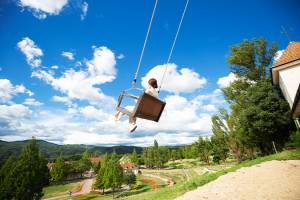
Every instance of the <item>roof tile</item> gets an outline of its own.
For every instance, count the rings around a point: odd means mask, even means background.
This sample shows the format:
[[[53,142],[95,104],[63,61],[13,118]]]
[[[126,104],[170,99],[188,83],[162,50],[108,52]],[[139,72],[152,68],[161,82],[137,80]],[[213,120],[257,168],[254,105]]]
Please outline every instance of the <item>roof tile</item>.
[[[291,42],[283,53],[282,55],[273,66],[274,67],[288,63],[296,60],[300,59],[300,42]]]

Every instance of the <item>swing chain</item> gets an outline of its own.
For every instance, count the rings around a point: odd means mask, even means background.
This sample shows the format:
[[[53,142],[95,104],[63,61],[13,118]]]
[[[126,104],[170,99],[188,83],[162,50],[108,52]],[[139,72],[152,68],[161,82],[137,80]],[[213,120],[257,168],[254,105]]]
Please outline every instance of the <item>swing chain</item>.
[[[185,16],[186,11],[189,3],[189,0],[186,0],[185,6],[181,17],[180,22],[178,26],[177,31],[175,35],[173,43],[170,51],[169,54],[166,65],[163,75],[161,80],[160,85],[158,89],[158,93],[160,92],[162,85],[165,79],[165,77],[168,67],[170,63],[174,48],[177,41],[177,38],[180,31],[183,20]]]
[[[156,11],[157,3],[158,5],[158,0],[156,0],[152,13],[149,25],[148,24],[148,29],[146,35],[143,46],[139,60],[136,72],[135,73],[134,79],[131,84],[132,84],[132,87],[135,88],[137,80],[138,75],[140,68],[144,53],[144,49],[145,50],[149,35],[152,25],[153,19]]]

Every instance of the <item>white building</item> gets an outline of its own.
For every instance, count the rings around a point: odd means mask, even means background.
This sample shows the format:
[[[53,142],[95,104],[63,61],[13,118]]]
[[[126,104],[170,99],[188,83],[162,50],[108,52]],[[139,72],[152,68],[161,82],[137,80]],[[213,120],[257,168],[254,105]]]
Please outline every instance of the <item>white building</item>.
[[[282,91],[285,98],[289,104],[292,111],[293,117],[295,119],[299,119],[300,115],[300,42],[290,42],[288,46],[279,59],[275,63],[271,69],[272,76],[272,80],[274,85],[278,85]],[[298,125],[299,127],[299,121],[297,121]]]

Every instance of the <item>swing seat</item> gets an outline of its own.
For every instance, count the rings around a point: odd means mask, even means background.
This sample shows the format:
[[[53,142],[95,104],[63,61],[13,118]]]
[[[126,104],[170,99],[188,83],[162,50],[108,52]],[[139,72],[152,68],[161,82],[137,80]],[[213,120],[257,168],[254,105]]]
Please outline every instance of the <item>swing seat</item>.
[[[130,94],[126,92],[122,92],[120,96],[118,101],[117,110],[131,117],[135,117],[153,121],[158,122],[166,104],[165,102],[158,99],[144,92],[138,97]],[[122,102],[122,101],[124,97],[128,97],[138,101],[137,102],[132,112],[129,111],[121,106]]]

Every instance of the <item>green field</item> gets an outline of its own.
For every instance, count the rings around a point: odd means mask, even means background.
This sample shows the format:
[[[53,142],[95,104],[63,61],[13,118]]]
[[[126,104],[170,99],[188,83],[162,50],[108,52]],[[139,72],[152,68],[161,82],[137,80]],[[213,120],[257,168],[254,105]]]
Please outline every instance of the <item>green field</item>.
[[[80,188],[81,184],[81,182],[74,182],[76,183],[71,183],[60,185],[56,185],[45,187],[43,190],[44,194],[43,198],[46,198],[68,194],[68,191],[74,191]]]
[[[206,166],[206,165],[197,167],[193,165],[193,168],[185,169],[159,170],[144,170],[144,174],[151,174],[158,175],[162,177],[172,178],[176,183],[174,186],[167,187],[161,180],[157,180],[157,178],[153,178],[154,181],[159,181],[157,182],[164,185],[155,189],[150,189],[150,187],[144,186],[137,190],[128,192],[117,199],[136,200],[170,200],[183,194],[186,192],[194,189],[216,179],[221,176],[229,172],[233,172],[243,167],[247,167],[267,161],[274,160],[300,159],[300,149],[296,150],[287,150],[280,153],[258,158],[251,160],[246,160],[239,164],[235,164],[231,163],[227,164]],[[112,199],[112,194],[103,195],[95,194],[89,194],[71,198],[75,200],[82,199],[88,199],[103,200]],[[202,176],[200,171],[204,169],[214,170],[217,172],[206,172],[204,170]],[[141,181],[141,178],[147,176],[139,176],[138,180]],[[116,196],[118,196],[122,193],[116,193]],[[69,197],[64,199],[70,199]]]

